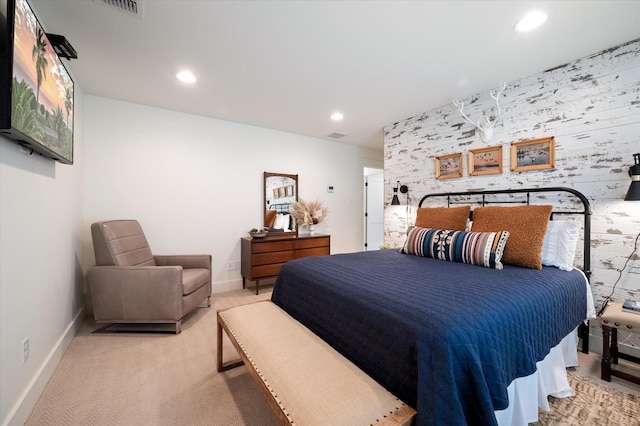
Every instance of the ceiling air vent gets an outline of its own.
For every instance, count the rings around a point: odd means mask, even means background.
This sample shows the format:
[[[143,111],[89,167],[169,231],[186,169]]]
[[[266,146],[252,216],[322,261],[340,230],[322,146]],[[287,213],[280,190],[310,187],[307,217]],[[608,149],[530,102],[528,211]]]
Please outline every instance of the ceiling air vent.
[[[334,132],[330,134],[327,136],[336,139],[338,139],[343,137],[347,135],[340,133],[336,132]]]
[[[94,2],[101,4],[120,11],[129,15],[134,16],[139,18],[143,18],[143,0],[94,0]]]

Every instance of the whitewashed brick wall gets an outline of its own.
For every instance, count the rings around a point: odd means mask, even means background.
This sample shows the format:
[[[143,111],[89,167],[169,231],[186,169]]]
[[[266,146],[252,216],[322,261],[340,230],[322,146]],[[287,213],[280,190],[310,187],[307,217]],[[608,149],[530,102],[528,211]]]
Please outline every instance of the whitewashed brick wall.
[[[592,270],[591,282],[597,309],[605,297],[609,295],[623,265],[634,249],[634,242],[640,230],[640,202],[623,202],[629,183],[628,169],[633,163],[633,154],[640,152],[640,40],[635,40],[562,66],[507,84],[501,98],[502,116],[491,140],[486,144],[463,117],[452,103],[384,127],[384,162],[386,203],[385,214],[385,244],[398,247],[403,243],[407,227],[415,221],[415,213],[419,199],[427,193],[495,189],[560,186],[574,188],[587,196],[592,208],[591,262]],[[510,143],[549,136],[555,136],[555,168],[536,171],[510,172]],[[469,149],[503,145],[503,173],[495,175],[469,176],[467,160]],[[635,252],[616,287],[612,300],[620,302],[628,297],[640,300],[640,252]],[[458,152],[463,153],[463,178],[440,180],[435,179],[435,157]],[[495,114],[495,101],[486,93],[477,93],[465,99],[465,111],[474,121]],[[398,181],[409,186],[409,206],[390,206],[392,189]],[[592,323],[591,335],[600,334],[598,321]],[[638,345],[639,339],[631,338],[631,345]],[[402,204],[406,199],[403,194],[399,194]]]

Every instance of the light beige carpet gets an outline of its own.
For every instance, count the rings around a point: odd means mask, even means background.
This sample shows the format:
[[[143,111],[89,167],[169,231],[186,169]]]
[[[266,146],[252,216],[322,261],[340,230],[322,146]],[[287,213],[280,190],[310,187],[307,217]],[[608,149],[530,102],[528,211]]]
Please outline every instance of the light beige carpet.
[[[214,295],[212,307],[197,310],[184,320],[181,335],[148,332],[163,326],[133,326],[139,332],[116,332],[92,333],[98,326],[88,319],[72,342],[28,420],[27,425],[260,425],[268,426],[280,424],[244,366],[219,374],[216,370],[216,310],[270,298],[272,287],[267,287],[257,297],[251,288]],[[593,378],[583,379],[579,374],[571,374],[578,397],[552,401],[553,412],[542,414],[538,426],[561,425],[640,425],[640,392],[633,396],[612,389],[610,385]],[[235,353],[232,344],[225,338],[224,358],[233,358]],[[597,360],[592,354],[589,359],[595,368]],[[578,370],[585,377],[592,373]],[[612,384],[624,390],[626,385]]]
[[[244,366],[219,374],[216,370],[216,313],[218,309],[270,298],[271,293],[268,288],[257,297],[252,289],[229,292],[219,297],[212,298],[212,308],[197,308],[183,323],[181,334],[137,332],[90,333],[100,327],[87,319],[65,354],[28,420],[26,425],[246,425],[279,425],[277,419]],[[230,342],[225,339],[225,357],[232,358],[236,352]],[[132,329],[171,329],[171,326],[126,327]]]

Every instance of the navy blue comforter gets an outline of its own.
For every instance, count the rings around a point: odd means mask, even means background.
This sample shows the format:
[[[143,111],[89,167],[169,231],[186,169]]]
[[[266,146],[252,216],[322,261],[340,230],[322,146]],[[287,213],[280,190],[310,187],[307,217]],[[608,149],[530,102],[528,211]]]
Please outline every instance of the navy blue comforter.
[[[532,374],[541,359],[586,317],[586,281],[579,271],[566,272],[552,267],[545,267],[540,271],[506,265],[500,270],[402,254],[394,250],[375,251],[306,258],[286,263],[280,270],[272,296],[273,301],[344,355],[396,396],[417,409],[419,425],[496,425],[494,411],[508,407],[507,387],[516,378]]]

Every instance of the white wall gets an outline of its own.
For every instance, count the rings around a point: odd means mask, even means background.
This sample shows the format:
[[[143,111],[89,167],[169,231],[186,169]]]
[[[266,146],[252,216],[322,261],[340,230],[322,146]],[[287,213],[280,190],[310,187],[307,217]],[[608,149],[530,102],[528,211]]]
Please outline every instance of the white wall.
[[[89,230],[90,224],[101,219],[134,218],[140,221],[154,253],[208,253],[213,255],[213,292],[242,288],[240,271],[227,272],[227,262],[240,259],[240,238],[247,235],[248,230],[262,225],[263,171],[299,174],[299,192],[302,199],[320,199],[329,209],[328,219],[316,227],[316,232],[331,234],[331,253],[357,251],[362,249],[363,185],[363,166],[381,167],[382,152],[298,135],[86,95],[85,195],[85,228],[84,239],[88,266],[94,262]],[[334,185],[334,193],[327,193],[327,184]]]
[[[82,321],[83,297],[83,273],[81,268],[83,255],[82,235],[84,231],[83,206],[84,189],[83,184],[83,162],[82,95],[80,88],[76,87],[75,104],[74,165],[63,165],[35,154],[29,155],[20,151],[18,144],[0,135],[0,379],[0,424],[23,424]],[[30,341],[30,358],[22,365],[22,342],[27,336]]]
[[[626,260],[633,253],[635,239],[640,231],[640,202],[623,202],[630,183],[628,171],[633,162],[632,154],[640,152],[640,40],[604,51],[552,70],[508,83],[502,99],[502,118],[490,143],[484,143],[451,103],[386,127],[384,145],[387,205],[391,197],[391,188],[398,180],[412,188],[413,215],[420,199],[426,193],[509,188],[563,186],[574,188],[586,195],[592,206],[591,282],[597,305],[613,291],[613,286]],[[555,169],[523,172],[510,172],[510,143],[548,136],[555,136]],[[469,149],[503,145],[503,173],[495,175],[469,176],[467,162]],[[629,297],[640,300],[640,253],[635,253],[614,292],[614,301],[620,302]],[[463,152],[463,178],[435,180],[435,157],[458,152]],[[394,245],[402,244],[407,224],[403,212],[388,206],[385,210],[386,229],[385,242]],[[495,103],[486,92],[475,94],[465,100],[471,105],[465,112],[475,120],[495,113]],[[592,320],[592,335],[600,334],[599,323]]]

